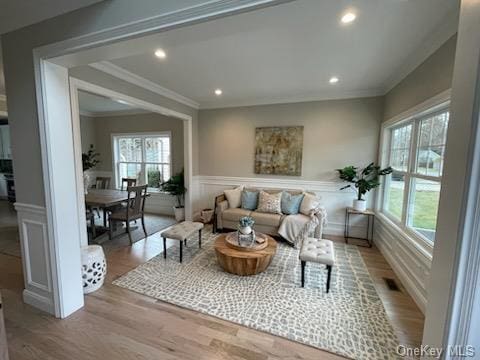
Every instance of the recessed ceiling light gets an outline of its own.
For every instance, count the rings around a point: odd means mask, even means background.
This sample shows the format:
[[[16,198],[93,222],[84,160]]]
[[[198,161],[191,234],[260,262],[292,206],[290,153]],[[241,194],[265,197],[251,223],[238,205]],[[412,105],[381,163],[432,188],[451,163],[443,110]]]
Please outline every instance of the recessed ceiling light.
[[[155,56],[161,59],[165,59],[166,58],[166,54],[164,50],[162,49],[157,49],[154,54],[155,54]]]
[[[339,80],[338,77],[334,77],[336,76],[332,77],[329,79],[329,83],[331,84],[335,84],[338,83]]]
[[[221,89],[217,89],[213,92],[218,96],[222,95],[223,91]]]
[[[356,18],[356,14],[352,12],[346,12],[341,18],[341,22],[345,24],[347,24],[353,22]]]

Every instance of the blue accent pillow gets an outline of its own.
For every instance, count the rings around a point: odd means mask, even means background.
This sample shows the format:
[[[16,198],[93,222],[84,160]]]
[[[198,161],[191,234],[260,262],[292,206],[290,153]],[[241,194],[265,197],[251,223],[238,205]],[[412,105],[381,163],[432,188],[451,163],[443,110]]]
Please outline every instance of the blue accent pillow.
[[[291,215],[298,214],[303,198],[304,198],[304,194],[300,194],[294,195],[288,192],[284,191],[282,194],[281,205],[281,209],[283,214],[287,215]]]
[[[257,209],[258,202],[258,198],[259,194],[258,191],[251,191],[245,190],[243,191],[242,192],[241,203],[241,207],[244,209],[249,210],[253,210]]]

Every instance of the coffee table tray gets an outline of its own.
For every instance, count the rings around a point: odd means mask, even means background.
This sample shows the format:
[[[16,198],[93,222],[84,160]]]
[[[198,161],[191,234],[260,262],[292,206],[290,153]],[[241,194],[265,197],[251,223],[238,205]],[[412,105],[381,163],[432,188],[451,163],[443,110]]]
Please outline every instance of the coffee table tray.
[[[268,243],[266,235],[261,233],[256,232],[256,240],[253,246],[242,246],[238,244],[238,237],[237,232],[232,232],[225,235],[225,242],[227,246],[233,249],[240,251],[250,252],[257,251],[265,249],[268,245]]]

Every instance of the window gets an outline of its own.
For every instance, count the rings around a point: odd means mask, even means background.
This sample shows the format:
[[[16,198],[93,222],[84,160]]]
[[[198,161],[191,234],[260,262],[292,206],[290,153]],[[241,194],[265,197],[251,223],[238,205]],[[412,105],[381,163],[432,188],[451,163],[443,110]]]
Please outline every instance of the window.
[[[133,178],[137,179],[138,184],[147,184],[150,190],[158,189],[161,183],[169,179],[171,175],[171,137],[170,133],[160,133],[156,134],[134,134],[113,136],[115,171],[115,177],[117,188],[121,187],[121,178]]]
[[[386,179],[383,189],[383,203],[382,210],[388,217],[401,226],[412,230],[418,235],[430,242],[435,240],[436,227],[441,180],[443,170],[445,147],[449,116],[448,108],[444,105],[432,111],[428,111],[402,122],[398,125],[386,129],[387,145],[386,153],[388,157],[387,164],[393,168],[393,172]]]

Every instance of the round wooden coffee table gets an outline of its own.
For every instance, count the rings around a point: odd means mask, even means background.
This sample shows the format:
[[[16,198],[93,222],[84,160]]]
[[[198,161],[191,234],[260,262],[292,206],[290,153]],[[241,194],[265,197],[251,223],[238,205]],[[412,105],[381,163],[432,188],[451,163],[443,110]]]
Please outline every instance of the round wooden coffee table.
[[[277,249],[277,243],[273,238],[267,235],[262,235],[267,238],[268,245],[264,249],[252,251],[251,249],[240,249],[231,247],[225,240],[227,234],[222,234],[215,240],[215,248],[218,264],[227,272],[241,276],[254,275],[263,272],[269,265]]]

